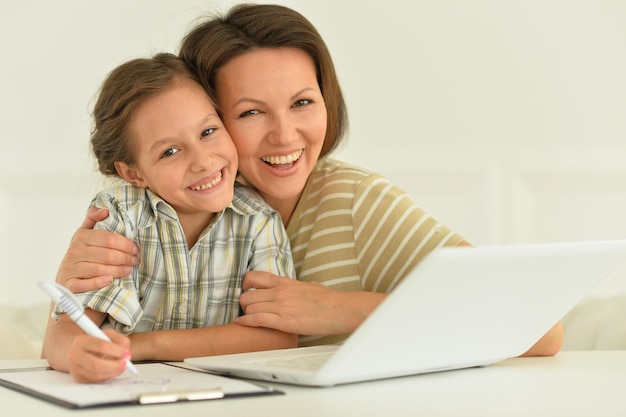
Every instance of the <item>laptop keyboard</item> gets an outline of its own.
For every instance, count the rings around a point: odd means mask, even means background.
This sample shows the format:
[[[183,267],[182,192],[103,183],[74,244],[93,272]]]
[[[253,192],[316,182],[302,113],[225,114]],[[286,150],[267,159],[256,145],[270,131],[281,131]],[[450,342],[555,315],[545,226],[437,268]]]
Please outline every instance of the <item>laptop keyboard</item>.
[[[302,369],[318,369],[321,365],[327,361],[334,352],[325,352],[323,353],[308,354],[295,356],[289,356],[281,358],[277,358],[260,360],[251,361],[251,363],[259,365],[275,366],[282,367]]]

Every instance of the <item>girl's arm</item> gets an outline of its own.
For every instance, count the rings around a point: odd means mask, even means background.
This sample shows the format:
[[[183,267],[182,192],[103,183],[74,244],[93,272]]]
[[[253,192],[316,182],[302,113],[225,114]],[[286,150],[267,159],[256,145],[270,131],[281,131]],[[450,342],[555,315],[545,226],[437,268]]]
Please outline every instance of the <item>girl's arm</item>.
[[[255,351],[290,348],[297,347],[297,335],[266,328],[255,328],[247,327],[236,324],[226,324],[217,326],[180,330],[163,330],[130,334],[132,357],[137,361],[147,360],[181,361],[189,357],[208,356]]]
[[[85,334],[67,314],[61,314],[58,320],[50,317],[46,329],[43,346],[42,357],[47,359],[51,367],[58,370],[70,373],[76,382],[100,382],[117,376],[124,372],[126,361],[130,354],[128,338],[112,330],[104,330],[112,342],[107,341]],[[105,318],[105,314],[86,308],[85,313],[95,324],[101,324]]]

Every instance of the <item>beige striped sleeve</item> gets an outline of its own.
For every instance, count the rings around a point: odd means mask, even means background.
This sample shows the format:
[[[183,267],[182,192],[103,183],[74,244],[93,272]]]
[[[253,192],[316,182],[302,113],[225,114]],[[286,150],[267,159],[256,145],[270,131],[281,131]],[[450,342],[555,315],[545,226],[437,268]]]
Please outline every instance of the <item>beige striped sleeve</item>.
[[[371,175],[359,184],[353,204],[353,214],[357,260],[363,288],[370,291],[390,292],[410,270],[433,249],[446,245],[456,245],[464,239],[440,223],[417,206],[406,192],[379,175]]]

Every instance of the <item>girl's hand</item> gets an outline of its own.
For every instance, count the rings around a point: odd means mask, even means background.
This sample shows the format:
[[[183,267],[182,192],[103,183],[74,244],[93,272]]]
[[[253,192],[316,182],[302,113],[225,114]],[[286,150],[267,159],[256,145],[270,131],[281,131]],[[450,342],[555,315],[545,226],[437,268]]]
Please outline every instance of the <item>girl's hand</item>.
[[[67,353],[67,357],[69,362],[69,371],[75,381],[81,383],[93,383],[105,381],[118,376],[125,371],[126,363],[126,359],[130,357],[130,338],[110,329],[104,331],[110,337],[111,342],[106,341],[95,337],[84,334],[79,335],[75,337]]]

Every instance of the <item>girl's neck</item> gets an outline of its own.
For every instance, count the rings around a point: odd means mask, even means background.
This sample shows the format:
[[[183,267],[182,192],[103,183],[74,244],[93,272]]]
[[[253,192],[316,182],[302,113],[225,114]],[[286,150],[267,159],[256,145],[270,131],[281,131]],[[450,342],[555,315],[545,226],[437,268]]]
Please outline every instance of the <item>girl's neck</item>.
[[[178,213],[178,217],[186,239],[189,250],[196,244],[201,234],[213,220],[215,216],[215,213],[207,213],[185,214]]]

